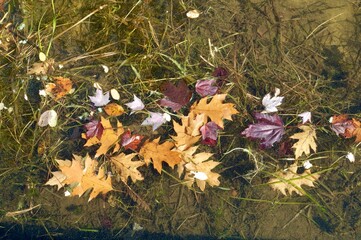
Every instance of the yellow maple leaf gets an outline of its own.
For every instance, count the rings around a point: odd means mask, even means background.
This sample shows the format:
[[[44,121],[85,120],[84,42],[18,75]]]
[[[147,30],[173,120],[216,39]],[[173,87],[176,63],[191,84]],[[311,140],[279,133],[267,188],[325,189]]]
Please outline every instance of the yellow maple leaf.
[[[214,154],[203,152],[193,155],[188,155],[193,153],[189,152],[186,156],[188,162],[184,166],[186,170],[186,174],[184,179],[186,180],[186,186],[191,187],[195,181],[197,185],[202,191],[204,191],[207,183],[211,186],[219,186],[220,182],[218,179],[220,176],[220,174],[212,172],[211,170],[221,163],[211,160],[207,160]]]
[[[144,179],[140,172],[136,169],[139,167],[145,164],[145,162],[141,161],[134,161],[130,160],[132,159],[137,155],[136,153],[125,155],[124,153],[120,153],[119,155],[112,157],[111,156],[111,161],[115,167],[116,172],[120,175],[121,180],[126,183],[127,183],[128,177],[130,177],[134,183],[138,180],[142,180]]]
[[[91,146],[96,144],[100,144],[100,146],[97,150],[95,157],[97,157],[104,154],[113,146],[115,146],[113,152],[113,153],[119,150],[120,146],[118,142],[119,138],[124,132],[124,130],[121,123],[117,120],[117,128],[114,130],[109,120],[105,119],[106,118],[101,117],[101,123],[104,129],[100,139],[97,138],[97,136],[92,137],[88,139],[84,146]],[[82,137],[86,139],[86,135],[82,133]]]
[[[301,186],[304,185],[311,187],[315,187],[313,183],[321,176],[319,174],[315,173],[312,174],[309,169],[305,170],[306,171],[301,174],[297,174],[297,165],[293,164],[285,171],[282,170],[275,173],[276,178],[271,178],[268,182],[273,190],[279,190],[283,195],[287,195],[287,191],[291,196],[293,192],[300,195],[304,195],[304,191]]]
[[[173,143],[169,141],[165,141],[164,143],[160,144],[159,143],[160,138],[158,138],[152,141],[147,140],[144,144],[140,150],[139,154],[143,157],[146,164],[149,165],[150,162],[152,162],[155,169],[161,174],[162,168],[162,162],[165,162],[172,168],[182,160],[180,156],[180,153],[176,151],[171,151],[174,147],[174,143]]]
[[[238,111],[234,108],[234,104],[230,103],[223,103],[226,97],[226,94],[218,94],[213,96],[213,97],[209,103],[207,103],[207,97],[202,98],[199,102],[200,103],[194,103],[191,108],[191,112],[192,111],[196,114],[205,114],[205,116],[208,117],[219,126],[219,127],[224,128],[223,118],[224,119],[232,120],[232,115],[238,113]],[[207,118],[205,118],[204,124],[205,123],[207,122]]]
[[[295,159],[298,159],[304,152],[306,156],[310,154],[311,149],[316,152],[316,150],[317,146],[315,141],[316,137],[316,130],[311,126],[303,125],[299,127],[304,132],[296,133],[290,137],[290,138],[299,140],[291,147],[295,148]]]

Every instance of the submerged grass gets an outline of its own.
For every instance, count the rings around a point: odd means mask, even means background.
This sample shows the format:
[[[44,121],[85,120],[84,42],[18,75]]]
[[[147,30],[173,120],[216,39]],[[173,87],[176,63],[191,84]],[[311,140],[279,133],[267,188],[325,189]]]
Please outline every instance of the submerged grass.
[[[326,232],[341,233],[351,231],[346,225],[358,226],[357,218],[361,213],[356,195],[359,191],[359,168],[347,166],[343,158],[348,150],[360,157],[360,149],[349,140],[337,139],[327,127],[329,117],[335,114],[350,113],[357,118],[361,117],[359,92],[361,88],[360,65],[359,6],[351,4],[354,17],[349,20],[347,32],[340,34],[331,27],[338,22],[339,14],[315,18],[314,12],[327,12],[330,6],[318,4],[288,7],[281,1],[209,1],[202,3],[191,1],[56,1],[35,3],[31,1],[20,0],[7,3],[1,19],[0,100],[8,109],[0,110],[0,182],[6,194],[0,198],[1,222],[7,222],[6,212],[30,209],[13,218],[13,222],[23,224],[34,223],[43,227],[49,237],[53,236],[48,227],[75,227],[97,232],[99,228],[115,228],[116,223],[122,226],[117,235],[135,234],[130,226],[139,223],[150,231],[178,234],[203,234],[221,237],[233,236],[256,237],[259,232],[253,227],[255,218],[261,221],[262,214],[285,205],[297,207],[310,206],[312,214],[306,218],[319,225],[333,219]],[[229,122],[221,135],[218,146],[211,151],[222,161],[222,188],[217,188],[201,193],[193,189],[187,190],[170,171],[160,176],[152,173],[144,173],[150,179],[141,184],[134,184],[133,189],[153,207],[152,215],[138,210],[127,193],[125,197],[111,196],[107,201],[112,208],[103,211],[99,200],[97,213],[107,214],[113,220],[86,215],[91,207],[83,207],[81,214],[66,210],[48,215],[52,210],[52,196],[60,207],[62,196],[42,188],[55,166],[54,158],[70,159],[73,152],[84,154],[83,143],[79,136],[83,123],[78,118],[94,110],[88,100],[96,81],[107,91],[115,87],[121,91],[121,102],[130,102],[136,93],[150,108],[159,108],[155,101],[161,97],[159,88],[163,82],[185,80],[190,87],[194,87],[196,80],[210,78],[215,68],[220,66],[228,70],[228,77],[224,90],[236,105],[239,112],[233,123]],[[280,112],[287,126],[296,123],[297,113],[312,111],[314,121],[319,130],[317,154],[309,158],[322,175],[318,188],[304,191],[306,197],[278,197],[264,186],[270,172],[286,166],[290,163],[281,159],[277,152],[258,150],[258,145],[240,137],[239,133],[252,121],[252,112],[260,110],[260,98],[279,87],[286,99]],[[33,62],[37,62],[39,51],[55,59],[54,72],[50,75],[70,77],[76,86],[73,94],[58,102],[41,100],[38,93],[46,79],[36,79],[25,74]],[[55,107],[59,115],[66,116],[55,128],[40,128],[36,123],[41,113]],[[187,19],[184,14],[191,9],[198,9],[202,15],[196,19]],[[342,202],[357,212],[348,216],[343,213]],[[64,215],[70,219],[65,222],[55,222]],[[140,123],[141,119],[134,115],[130,122]],[[299,209],[293,209],[296,218],[300,218]],[[39,201],[43,204],[38,210],[33,209]],[[274,233],[267,232],[264,236],[272,238]],[[347,182],[341,186],[335,184],[341,180]],[[109,72],[105,73],[102,65],[109,67]],[[84,204],[81,199],[74,202],[80,205]],[[46,200],[40,200],[45,191]],[[7,205],[11,200],[15,205]],[[26,27],[21,30],[22,22]],[[123,185],[122,192],[127,192]]]

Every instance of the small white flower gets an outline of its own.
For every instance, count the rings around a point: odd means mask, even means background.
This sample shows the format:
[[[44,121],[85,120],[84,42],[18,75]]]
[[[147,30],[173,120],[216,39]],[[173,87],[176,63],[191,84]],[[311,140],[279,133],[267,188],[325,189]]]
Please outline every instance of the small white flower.
[[[101,65],[105,73],[108,73],[109,71],[109,67],[105,65]]]
[[[4,109],[7,109],[3,102],[0,102],[0,111]]]
[[[349,152],[348,152],[346,156],[346,157],[351,163],[355,162],[355,157],[353,153]]]
[[[68,190],[64,192],[64,195],[67,196],[71,196],[71,194]]]
[[[309,162],[311,161],[306,160],[308,161],[306,161],[303,163],[303,167],[306,169],[310,169],[313,165]]]
[[[39,95],[45,97],[47,96],[47,91],[46,93],[45,89],[41,89],[40,91],[39,89]]]
[[[12,113],[13,111],[13,107],[9,107],[8,110],[9,113]]]

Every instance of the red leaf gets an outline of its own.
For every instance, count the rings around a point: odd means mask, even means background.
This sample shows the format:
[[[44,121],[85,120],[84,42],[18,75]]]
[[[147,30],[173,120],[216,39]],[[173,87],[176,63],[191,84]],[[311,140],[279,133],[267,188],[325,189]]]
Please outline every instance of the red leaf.
[[[200,128],[200,130],[202,134],[202,143],[206,145],[213,146],[217,145],[218,130],[221,129],[223,129],[216,124],[216,123],[211,121],[207,123]]]
[[[101,137],[104,129],[103,126],[100,121],[96,120],[93,120],[86,124],[85,125],[86,130],[87,128],[86,137],[88,139],[95,136],[100,140]]]
[[[208,80],[198,80],[195,87],[196,87],[196,92],[202,97],[208,96],[212,96],[216,94],[218,90],[218,86],[215,86],[216,82],[216,80],[212,79]]]
[[[252,139],[257,139],[261,140],[260,145],[261,148],[268,148],[272,147],[274,143],[280,141],[285,132],[284,129],[284,125],[282,119],[276,114],[272,115],[260,113],[255,113],[255,119],[258,120],[258,123],[252,124],[247,128],[241,134]]]
[[[134,151],[137,151],[139,147],[139,146],[142,141],[144,137],[144,136],[136,134],[132,135],[131,134],[130,130],[127,130],[122,136],[121,141],[121,145],[126,149],[124,150],[130,149]]]
[[[160,100],[159,103],[162,106],[169,107],[176,111],[180,110],[180,108],[184,106],[190,101],[192,94],[187,85],[184,81],[180,81],[177,85],[172,84],[174,83],[168,82],[164,83],[161,87],[161,89],[162,93],[167,97]]]

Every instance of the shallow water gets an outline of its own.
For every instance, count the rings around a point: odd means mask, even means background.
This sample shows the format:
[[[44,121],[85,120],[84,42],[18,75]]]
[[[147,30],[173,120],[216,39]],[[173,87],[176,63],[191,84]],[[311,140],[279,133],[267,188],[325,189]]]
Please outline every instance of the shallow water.
[[[0,100],[15,107],[13,114],[2,111],[0,120],[1,142],[0,159],[1,163],[0,232],[7,238],[77,239],[81,237],[95,239],[109,238],[142,239],[165,238],[310,239],[356,239],[361,237],[360,219],[361,209],[359,197],[361,190],[359,182],[361,169],[358,163],[351,165],[340,156],[346,151],[354,151],[359,159],[359,147],[351,141],[328,136],[323,125],[331,115],[347,112],[359,117],[361,106],[359,92],[361,88],[360,71],[360,26],[361,6],[358,1],[317,0],[239,1],[98,1],[64,1],[53,2],[15,1],[5,7],[12,6],[3,20],[15,24],[11,31],[2,30],[1,65]],[[88,110],[86,103],[70,100],[53,104],[67,114],[61,129],[43,130],[36,126],[37,111],[46,105],[37,94],[42,85],[38,80],[30,80],[25,71],[37,58],[39,50],[48,53],[57,63],[55,73],[68,76],[74,80],[77,87],[85,91],[75,92],[85,99],[93,83],[97,82],[107,89],[117,85],[121,91],[121,101],[127,102],[135,91],[151,97],[150,91],[157,96],[161,81],[183,79],[193,87],[197,79],[209,76],[216,65],[225,66],[230,72],[231,83],[228,92],[238,104],[240,114],[236,121],[227,123],[220,142],[223,146],[210,149],[223,164],[221,188],[207,188],[205,193],[190,190],[175,180],[176,172],[167,168],[175,176],[159,175],[154,171],[143,172],[150,180],[130,186],[152,208],[151,212],[144,211],[126,186],[117,184],[119,191],[87,202],[87,197],[64,197],[62,192],[44,184],[50,177],[55,158],[70,159],[73,152],[86,153],[81,138],[81,121],[70,121]],[[299,101],[297,93],[307,88],[301,99],[306,103],[296,106],[314,111],[320,127],[319,139],[326,139],[319,147],[322,161],[316,161],[316,168],[324,172],[316,188],[306,188],[310,195],[286,197],[272,190],[267,184],[271,167],[283,168],[287,163],[277,160],[277,149],[266,152],[255,148],[253,157],[239,150],[224,155],[229,149],[255,147],[238,134],[247,126],[242,123],[257,106],[257,99],[279,86],[286,97],[290,108]],[[138,127],[142,119],[133,115],[123,121],[124,125],[137,128],[144,135],[152,131]],[[185,15],[189,9],[198,9],[201,13],[199,18],[187,19]],[[7,38],[15,38],[16,44],[3,45]],[[249,106],[240,105],[250,96],[254,97]],[[164,136],[172,130],[165,128],[157,132]],[[26,29],[19,31],[15,28],[23,21]],[[24,45],[18,45],[25,37],[30,41]],[[102,65],[110,66],[110,72],[106,73]],[[39,205],[23,213],[13,213]],[[330,96],[319,96],[324,92],[330,92]],[[23,99],[24,92],[28,96],[29,102]],[[266,171],[257,171],[266,164]],[[149,104],[156,101],[150,97]],[[57,64],[65,65],[61,70]]]

